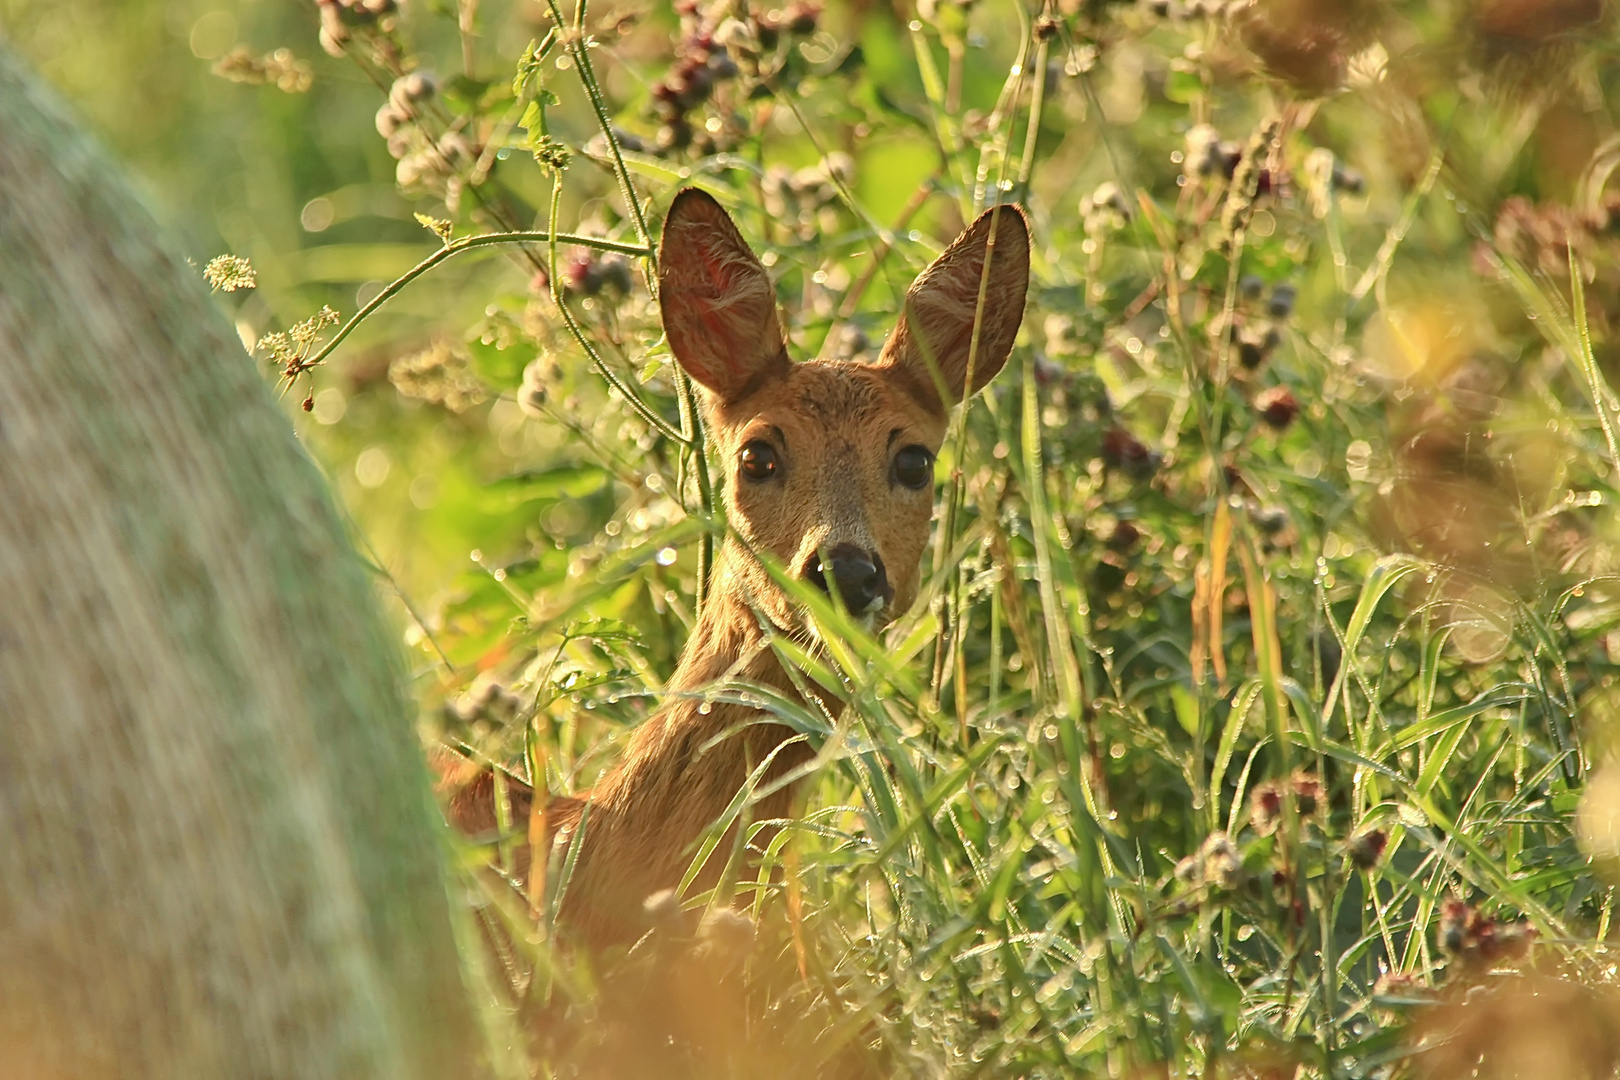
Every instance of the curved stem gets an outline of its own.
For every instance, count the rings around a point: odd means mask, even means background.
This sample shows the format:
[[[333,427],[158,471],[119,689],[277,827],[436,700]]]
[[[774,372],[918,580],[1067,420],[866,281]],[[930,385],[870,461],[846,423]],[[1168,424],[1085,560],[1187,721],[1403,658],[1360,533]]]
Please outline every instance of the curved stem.
[[[634,256],[645,256],[648,248],[597,238],[566,234],[526,231],[474,235],[453,240],[388,285],[351,317],[315,354],[307,365],[312,367],[324,361],[359,324],[405,287],[434,267],[455,255],[471,249],[507,244],[556,243],[587,247]]]
[[[600,87],[595,77],[586,45],[584,20],[586,8],[585,0],[577,0],[573,32],[566,44],[608,144],[613,160],[616,177],[639,237],[648,248],[642,255],[650,260],[652,256],[650,234],[639,200],[636,196],[617,141],[612,132],[612,125]],[[558,0],[547,0],[550,11],[558,28],[566,25]],[[652,280],[651,287],[656,295],[656,282]]]
[[[585,354],[598,374],[623,396],[626,402],[645,422],[665,436],[684,444],[687,440],[682,432],[654,411],[640,397],[633,387],[609,367],[575,318],[562,293],[557,260],[557,250],[562,238],[553,232],[548,238],[548,281],[552,300],[560,314],[570,335]],[[562,187],[561,171],[555,172],[549,214],[551,221],[555,222],[559,213]]]

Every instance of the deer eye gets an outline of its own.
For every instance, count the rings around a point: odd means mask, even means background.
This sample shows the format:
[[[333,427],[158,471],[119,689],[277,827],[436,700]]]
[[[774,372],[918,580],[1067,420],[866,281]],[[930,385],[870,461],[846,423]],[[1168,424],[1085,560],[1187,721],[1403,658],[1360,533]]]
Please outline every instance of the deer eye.
[[[929,486],[932,481],[933,456],[925,447],[913,445],[902,448],[895,458],[893,468],[894,479],[904,486],[914,490],[921,490]]]
[[[743,475],[756,482],[771,479],[778,467],[776,452],[770,444],[762,440],[754,440],[744,446],[740,455],[740,465]]]

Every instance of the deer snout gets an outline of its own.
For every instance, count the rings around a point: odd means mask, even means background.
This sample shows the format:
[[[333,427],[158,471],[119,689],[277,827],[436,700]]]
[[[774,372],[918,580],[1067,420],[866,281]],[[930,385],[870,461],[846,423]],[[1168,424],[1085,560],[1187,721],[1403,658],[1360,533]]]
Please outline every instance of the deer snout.
[[[834,583],[848,611],[858,616],[877,612],[892,599],[893,591],[889,584],[881,556],[850,543],[842,543],[811,556],[803,577],[830,594]]]

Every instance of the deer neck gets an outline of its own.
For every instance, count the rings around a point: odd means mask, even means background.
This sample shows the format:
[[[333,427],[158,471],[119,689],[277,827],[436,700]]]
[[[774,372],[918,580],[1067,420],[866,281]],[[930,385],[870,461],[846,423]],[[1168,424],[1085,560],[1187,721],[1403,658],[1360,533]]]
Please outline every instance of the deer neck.
[[[709,694],[719,683],[738,681],[764,685],[794,700],[803,700],[767,640],[756,606],[745,585],[745,553],[728,544],[717,567],[712,594],[689,638],[679,665],[667,685],[665,705],[634,732],[623,757],[594,790],[592,799],[604,809],[632,816],[641,806],[660,806],[672,813],[671,824],[685,819],[694,833],[716,817],[756,765],[774,754],[773,775],[808,756],[804,747],[776,753],[792,732],[785,725],[758,723],[760,710],[747,705],[712,700]],[[671,837],[672,850],[681,851],[691,836]],[[785,813],[785,805],[773,805],[772,813]]]
[[[674,710],[685,703],[696,709],[700,702],[679,696],[698,694],[713,685],[730,679],[758,683],[798,696],[774,649],[768,643],[759,605],[749,590],[741,562],[750,556],[727,541],[715,571],[711,593],[692,632],[667,688],[675,696],[668,708]]]

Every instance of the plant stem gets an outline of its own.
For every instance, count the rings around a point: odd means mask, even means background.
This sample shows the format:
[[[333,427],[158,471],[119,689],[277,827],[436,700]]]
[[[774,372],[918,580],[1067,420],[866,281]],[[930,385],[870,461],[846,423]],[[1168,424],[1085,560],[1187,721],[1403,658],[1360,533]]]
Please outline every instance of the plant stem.
[[[324,361],[359,324],[405,287],[436,266],[454,256],[473,249],[509,244],[552,243],[580,246],[635,256],[647,254],[647,248],[604,239],[548,232],[523,231],[481,234],[453,240],[388,285],[354,315],[314,355],[307,365],[312,367]]]
[[[599,124],[606,137],[614,165],[615,174],[638,236],[646,247],[641,256],[647,260],[648,283],[656,295],[655,274],[650,234],[643,211],[636,196],[617,140],[612,133],[612,124],[586,48],[585,20],[586,0],[577,0],[572,33],[567,36],[566,43]],[[557,0],[546,0],[557,27],[565,25],[563,15]]]

